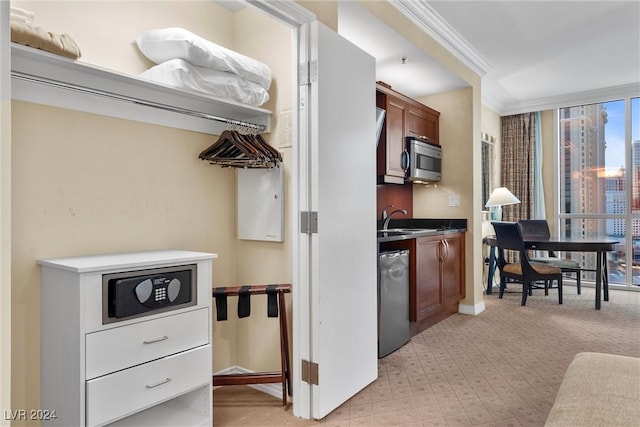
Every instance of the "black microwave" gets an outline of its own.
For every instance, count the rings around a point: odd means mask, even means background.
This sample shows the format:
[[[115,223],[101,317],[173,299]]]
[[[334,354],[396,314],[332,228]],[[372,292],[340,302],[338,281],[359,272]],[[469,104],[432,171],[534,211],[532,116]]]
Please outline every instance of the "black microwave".
[[[406,138],[407,149],[408,153],[407,175],[407,179],[412,182],[418,184],[422,183],[437,182],[441,180],[441,146],[431,142],[425,138],[412,136]]]

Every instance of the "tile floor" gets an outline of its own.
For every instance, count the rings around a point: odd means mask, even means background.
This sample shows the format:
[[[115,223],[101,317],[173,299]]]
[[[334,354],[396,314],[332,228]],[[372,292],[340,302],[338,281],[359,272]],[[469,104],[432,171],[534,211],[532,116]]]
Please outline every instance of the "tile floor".
[[[581,295],[576,295],[575,287],[565,286],[564,305],[557,305],[557,295],[553,289],[547,298],[538,290],[524,308],[519,305],[520,293],[507,293],[501,301],[496,294],[485,297],[486,311],[477,316],[455,315],[413,337],[406,346],[379,361],[378,379],[322,420],[314,421],[298,419],[291,414],[291,404],[284,409],[278,399],[244,386],[222,387],[214,390],[214,423],[215,427],[238,426],[373,426],[389,427],[394,426],[543,426],[567,367],[576,353],[584,351],[604,352],[640,357],[640,292],[610,291],[610,301],[604,302],[600,311],[594,310],[594,289],[584,287]]]

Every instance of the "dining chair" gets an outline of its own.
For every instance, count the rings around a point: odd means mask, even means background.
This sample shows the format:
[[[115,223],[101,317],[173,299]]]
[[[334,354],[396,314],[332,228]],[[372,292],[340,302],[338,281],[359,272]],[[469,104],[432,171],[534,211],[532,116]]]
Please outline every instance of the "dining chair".
[[[562,305],[562,270],[558,267],[548,264],[530,261],[524,243],[522,231],[518,223],[514,222],[497,222],[492,222],[496,235],[498,251],[498,266],[500,270],[500,281],[499,298],[503,297],[506,285],[508,279],[522,283],[523,287],[521,303],[522,306],[526,305],[527,296],[530,294],[532,284],[537,281],[543,281],[545,284],[545,295],[548,295],[548,284],[554,281],[558,282],[558,302]],[[507,262],[505,258],[505,251],[513,251],[518,253],[519,257],[519,262]]]
[[[581,267],[580,263],[572,259],[566,259],[558,257],[554,251],[548,251],[547,256],[533,257],[529,261],[545,263],[552,265],[561,269],[564,273],[575,274],[577,294],[581,294]],[[521,228],[524,240],[550,240],[550,230],[547,220],[521,220],[517,222]]]

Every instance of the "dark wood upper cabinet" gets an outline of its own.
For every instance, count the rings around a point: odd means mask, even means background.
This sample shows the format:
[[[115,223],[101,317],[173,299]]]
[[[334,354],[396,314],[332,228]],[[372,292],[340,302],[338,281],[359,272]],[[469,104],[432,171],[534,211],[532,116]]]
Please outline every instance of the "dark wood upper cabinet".
[[[380,138],[377,151],[377,167],[378,183],[389,183],[400,184],[404,183],[405,171],[402,164],[403,159],[405,126],[405,103],[395,97],[387,95],[381,92],[377,92],[376,100],[377,107],[382,108],[386,111],[385,119]]]
[[[405,138],[409,136],[427,137],[432,143],[439,144],[439,117],[440,113],[381,84],[377,84],[376,103],[377,107],[382,108],[386,111],[385,121],[380,138],[377,151],[377,168],[378,184],[386,183],[401,184],[405,183],[406,163],[408,155]]]
[[[404,148],[405,123],[406,121],[405,116],[406,112],[405,103],[394,97],[377,92],[377,106],[386,110],[385,121],[380,138],[377,154],[377,173],[379,178],[379,182],[400,184],[404,183],[405,172],[402,163]]]
[[[431,142],[439,145],[439,114],[438,112],[420,104],[420,106],[408,105],[407,112],[407,136],[414,136],[426,138]]]

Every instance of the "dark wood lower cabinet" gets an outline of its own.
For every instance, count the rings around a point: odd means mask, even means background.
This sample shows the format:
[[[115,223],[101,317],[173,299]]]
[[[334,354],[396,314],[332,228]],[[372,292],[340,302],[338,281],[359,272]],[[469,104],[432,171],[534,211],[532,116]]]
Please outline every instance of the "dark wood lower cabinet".
[[[445,308],[455,305],[456,313],[458,306],[458,302],[465,297],[466,286],[465,285],[465,237],[464,233],[459,233],[454,235],[447,235],[445,239],[446,245],[446,256],[442,263],[442,277]]]
[[[465,297],[465,232],[448,233],[395,242],[384,243],[383,249],[410,249],[410,293],[409,297],[411,330],[412,336],[439,322],[449,316],[458,312],[459,301]]]
[[[414,283],[410,284],[410,301],[410,306],[413,306],[413,316],[410,320],[414,322],[421,322],[430,317],[432,317],[443,309],[443,285],[440,274],[442,257],[444,253],[444,239],[440,236],[424,237],[415,239],[415,249],[413,252],[415,259],[415,278]]]

